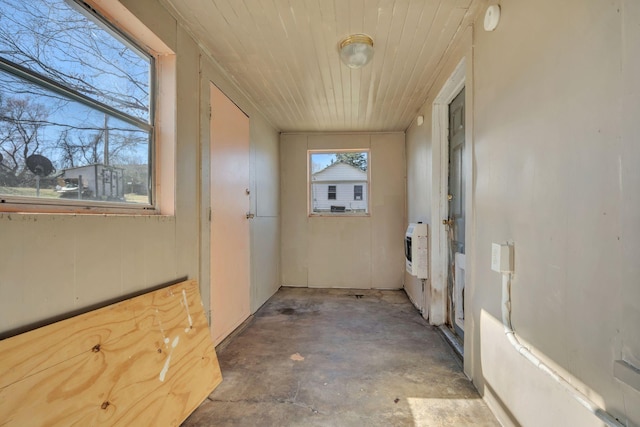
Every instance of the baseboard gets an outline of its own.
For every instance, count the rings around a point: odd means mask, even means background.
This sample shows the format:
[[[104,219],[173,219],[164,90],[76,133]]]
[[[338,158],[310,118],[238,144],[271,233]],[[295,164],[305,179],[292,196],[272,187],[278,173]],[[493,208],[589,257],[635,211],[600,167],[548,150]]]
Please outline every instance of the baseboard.
[[[463,362],[464,354],[464,349],[463,344],[457,336],[453,334],[453,333],[446,325],[441,325],[437,328],[445,340],[451,347],[460,362]]]
[[[216,353],[220,353],[227,346],[252,323],[254,319],[254,315],[251,315],[235,329],[216,346]]]

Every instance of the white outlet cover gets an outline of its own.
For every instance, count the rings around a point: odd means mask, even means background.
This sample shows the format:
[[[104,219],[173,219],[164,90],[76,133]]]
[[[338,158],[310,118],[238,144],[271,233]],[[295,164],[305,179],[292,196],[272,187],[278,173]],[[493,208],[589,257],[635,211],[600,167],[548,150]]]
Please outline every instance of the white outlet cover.
[[[501,249],[501,245],[496,243],[492,243],[491,260],[491,269],[496,272],[500,272],[500,261]]]
[[[513,256],[512,252],[513,248],[512,246],[506,243],[502,244],[492,243],[492,250],[491,269],[496,272],[506,273],[509,272],[513,272],[512,258]]]

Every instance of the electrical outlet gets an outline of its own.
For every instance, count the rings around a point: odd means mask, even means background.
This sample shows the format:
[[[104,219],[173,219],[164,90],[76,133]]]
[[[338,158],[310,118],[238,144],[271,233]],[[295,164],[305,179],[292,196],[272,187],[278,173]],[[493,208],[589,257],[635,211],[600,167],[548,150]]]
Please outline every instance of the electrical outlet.
[[[492,243],[491,264],[491,269],[494,271],[504,273],[513,271],[513,262],[512,257],[513,246],[505,243],[503,244]]]

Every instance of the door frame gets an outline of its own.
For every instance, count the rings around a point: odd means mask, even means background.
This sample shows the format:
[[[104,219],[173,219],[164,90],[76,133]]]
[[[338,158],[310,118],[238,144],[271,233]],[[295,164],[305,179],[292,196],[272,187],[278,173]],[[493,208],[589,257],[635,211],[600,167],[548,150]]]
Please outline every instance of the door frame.
[[[200,75],[198,91],[200,112],[199,117],[199,146],[196,154],[199,168],[196,177],[197,192],[199,196],[199,242],[200,254],[199,258],[200,286],[201,297],[207,318],[210,332],[211,332],[211,279],[210,256],[211,252],[210,243],[211,224],[210,175],[210,166],[208,161],[210,154],[210,91],[209,84],[213,83],[215,74],[210,63],[201,56],[198,59]]]
[[[210,263],[211,251],[211,225],[212,215],[210,191],[211,183],[210,157],[211,141],[211,121],[212,107],[210,101],[210,85],[214,85],[249,118],[247,110],[237,103],[236,99],[243,96],[227,84],[219,84],[220,80],[224,82],[224,77],[219,68],[208,55],[195,55],[190,58],[194,64],[198,64],[199,71],[198,94],[199,113],[198,117],[199,139],[198,145],[193,154],[197,160],[198,168],[193,172],[196,189],[198,195],[199,239],[198,245],[200,252],[198,259],[199,265],[199,277],[201,297],[208,323],[210,332],[212,315],[211,298],[211,267]],[[249,298],[250,312],[252,312],[254,275],[253,260],[253,225],[250,224],[250,255]],[[255,178],[250,165],[249,176],[249,187],[251,194],[255,194]],[[255,206],[255,197],[250,197],[250,211],[256,213]],[[251,166],[253,153],[250,140],[249,163]]]
[[[215,345],[219,344],[251,315],[251,228],[249,220],[251,211],[250,184],[250,118],[219,86],[210,81],[209,86],[210,123],[209,156],[207,162],[209,166],[209,208],[214,209],[214,193],[217,193],[216,207],[222,202],[228,209],[220,208],[210,214],[209,228],[210,250],[210,300],[211,315],[210,330]],[[230,161],[240,167],[246,166],[246,170],[242,173],[227,170]],[[237,259],[226,260],[240,268],[231,268],[229,263],[219,263],[231,253],[241,256]],[[219,121],[216,117],[225,117],[224,121]],[[222,304],[223,295],[227,300]],[[222,170],[222,175],[215,171]],[[231,174],[235,177],[229,181]]]
[[[472,106],[471,67],[464,56],[447,80],[434,100],[432,106],[432,182],[430,251],[431,279],[429,306],[429,322],[434,325],[443,325],[447,319],[447,281],[448,259],[448,239],[446,227],[442,223],[448,216],[448,191],[449,157],[448,153],[449,139],[449,104],[465,86],[465,136],[464,173],[466,177],[465,195],[465,250],[466,254],[465,289],[470,288],[472,275],[470,268],[473,264],[472,241],[474,234],[473,187],[474,186],[472,124],[473,110]],[[469,336],[467,324],[469,316],[465,314],[465,342]],[[465,313],[470,314],[467,308],[470,299],[466,290]]]
[[[458,252],[458,247],[452,248],[453,243],[452,239],[456,236],[458,226],[454,218],[455,214],[451,212],[452,201],[448,200],[450,195],[463,197],[464,206],[461,206],[463,218],[463,234],[466,230],[466,176],[467,172],[465,154],[466,139],[463,130],[463,146],[461,154],[462,169],[458,171],[462,186],[459,189],[462,193],[457,195],[453,192],[459,190],[452,188],[452,160],[450,156],[453,152],[453,137],[451,131],[451,127],[454,122],[451,114],[455,103],[462,99],[462,114],[466,113],[466,93],[464,85],[448,106],[448,115],[449,135],[446,150],[449,154],[448,165],[448,182],[446,188],[448,204],[448,221],[454,221],[453,226],[443,227],[448,234],[448,260],[446,272],[447,276],[446,284],[447,290],[446,306],[447,310],[445,322],[459,339],[463,339],[464,333],[464,324],[458,323],[458,315],[461,314],[464,320],[464,307],[460,307],[459,300],[463,301],[464,274],[466,257],[466,253],[464,249],[464,237],[462,243],[463,253]],[[466,129],[466,118],[462,117],[464,129]]]

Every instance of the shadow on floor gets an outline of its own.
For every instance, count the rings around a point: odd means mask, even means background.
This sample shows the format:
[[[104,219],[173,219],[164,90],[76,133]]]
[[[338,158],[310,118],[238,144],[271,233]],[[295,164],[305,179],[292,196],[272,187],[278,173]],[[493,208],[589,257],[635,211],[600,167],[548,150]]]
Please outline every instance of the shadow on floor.
[[[434,327],[429,326],[411,304],[403,291],[329,290],[298,288],[281,288],[256,314],[253,322],[218,353],[224,381],[195,412],[183,423],[184,427],[207,426],[495,426],[499,425],[463,372],[453,353]]]

